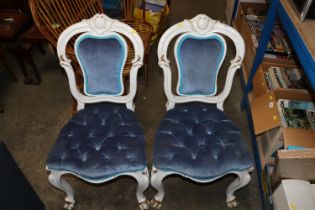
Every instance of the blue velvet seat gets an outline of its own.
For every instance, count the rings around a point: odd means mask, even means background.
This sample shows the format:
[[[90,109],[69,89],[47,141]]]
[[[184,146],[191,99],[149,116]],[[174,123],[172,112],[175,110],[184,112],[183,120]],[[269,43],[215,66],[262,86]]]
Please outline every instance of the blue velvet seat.
[[[48,156],[47,163],[47,168],[62,171],[68,171],[81,177],[91,180],[105,179],[114,176],[128,172],[134,172],[144,170],[146,166],[145,143],[143,131],[136,119],[134,113],[123,105],[107,103],[88,105],[86,108],[77,112],[62,129],[54,146]]]
[[[161,123],[156,135],[154,149],[154,156],[153,161],[156,168],[165,172],[172,171],[197,180],[209,180],[233,171],[242,171],[253,167],[253,162],[239,130],[225,115],[222,111],[217,109],[216,106],[202,103],[190,103],[188,104],[180,104],[167,112]]]

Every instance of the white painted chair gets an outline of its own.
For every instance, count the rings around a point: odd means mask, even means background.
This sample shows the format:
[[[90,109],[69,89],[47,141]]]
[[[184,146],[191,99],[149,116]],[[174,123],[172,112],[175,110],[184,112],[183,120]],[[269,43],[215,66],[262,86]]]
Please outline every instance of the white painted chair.
[[[238,32],[231,27],[211,19],[205,15],[199,15],[190,20],[185,20],[171,27],[164,33],[159,42],[158,51],[159,64],[164,74],[164,89],[167,99],[167,112],[161,123],[156,135],[154,146],[153,169],[151,173],[151,185],[158,191],[151,203],[151,207],[160,208],[164,193],[162,181],[167,175],[176,174],[200,183],[207,183],[229,174],[237,174],[237,179],[230,184],[226,191],[226,202],[229,207],[234,207],[238,204],[234,196],[235,191],[247,185],[250,181],[249,173],[253,168],[253,161],[237,127],[223,114],[223,103],[230,93],[235,72],[240,68],[244,55],[244,41]],[[235,43],[236,54],[229,67],[224,87],[221,93],[217,94],[217,77],[225,56],[227,48],[223,35],[231,39]],[[178,79],[175,95],[171,89],[172,85],[170,62],[167,56],[169,44],[177,36],[174,51],[178,72]]]
[[[91,18],[75,24],[63,31],[58,40],[57,50],[61,65],[65,70],[68,77],[71,93],[78,103],[77,112],[62,129],[58,138],[47,159],[47,169],[50,173],[49,180],[52,185],[66,193],[64,209],[72,209],[75,203],[73,189],[61,176],[65,174],[70,174],[91,183],[103,183],[120,176],[127,175],[135,178],[138,183],[136,195],[141,209],[148,209],[149,205],[143,193],[149,186],[149,176],[146,159],[144,134],[135,117],[133,100],[136,94],[138,69],[142,66],[144,52],[142,40],[137,33],[130,26],[110,18],[103,14],[98,14]],[[81,66],[84,82],[84,94],[77,89],[74,72],[66,53],[66,46],[74,36],[75,40],[75,54]],[[130,81],[129,92],[124,95],[123,71],[127,56],[127,45],[124,37],[128,38],[133,44],[135,55],[130,73]]]

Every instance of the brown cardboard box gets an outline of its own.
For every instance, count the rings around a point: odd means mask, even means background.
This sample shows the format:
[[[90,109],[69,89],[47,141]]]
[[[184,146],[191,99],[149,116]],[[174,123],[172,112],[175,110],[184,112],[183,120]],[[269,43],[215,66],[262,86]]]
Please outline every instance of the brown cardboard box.
[[[251,107],[253,121],[255,133],[257,135],[265,135],[269,132],[275,129],[279,129],[279,132],[273,132],[278,135],[282,131],[282,137],[270,137],[275,141],[283,141],[284,147],[285,149],[289,146],[296,146],[310,148],[315,148],[315,133],[313,130],[309,130],[292,128],[282,128],[281,125],[280,118],[277,106],[277,100],[282,99],[312,101],[311,97],[307,92],[303,92],[296,90],[292,90],[276,89],[278,90],[270,91],[252,100]],[[272,179],[287,178],[292,178],[308,180],[309,179],[315,180],[315,149],[303,150],[291,150],[282,149],[278,150],[274,173],[275,177]],[[258,141],[264,138],[258,138],[257,137]],[[276,145],[274,142],[270,145]],[[266,159],[264,163],[268,162]]]
[[[307,150],[279,150],[277,155],[278,157],[276,167],[274,171],[274,177],[277,179],[285,179],[283,178],[297,179],[313,181],[315,181],[315,149],[311,149]]]
[[[260,66],[259,67],[255,75],[253,82],[253,91],[254,97],[257,97],[269,91],[269,90],[267,87],[264,77],[264,72],[268,72],[268,69],[272,66],[280,67],[293,68],[297,68],[297,65],[296,65],[294,60],[288,60],[286,61],[282,59],[280,59],[276,61],[272,59],[264,59],[264,60]],[[298,90],[300,91],[307,92],[304,90]]]
[[[249,73],[251,69],[254,57],[255,53],[256,55],[256,50],[252,37],[251,38],[252,33],[249,26],[246,21],[245,16],[244,10],[247,8],[263,9],[267,9],[267,4],[255,3],[240,3],[235,20],[234,25],[243,38],[246,44],[245,56],[244,56],[242,68],[243,68],[244,72],[245,79],[248,78]]]
[[[313,131],[305,130],[303,129],[287,128],[283,130],[284,148],[286,149],[289,147],[287,146],[292,146],[308,148],[314,148],[315,150],[315,132]]]
[[[279,113],[277,106],[277,100],[279,99],[302,100],[307,101],[311,101],[311,96],[306,92],[302,92],[298,90],[290,90],[278,89],[273,91],[270,91],[258,97],[253,99],[251,103],[251,110],[255,133],[257,135],[265,135],[272,130],[277,129],[281,129],[282,136],[278,138],[275,138],[271,141],[283,141],[284,146],[286,147],[290,145],[293,146],[300,146],[309,147],[313,148],[315,136],[314,131],[310,130],[299,129],[291,128],[281,128],[281,123]],[[277,145],[279,144],[273,143],[270,145]],[[280,132],[272,132],[275,134]]]
[[[270,91],[258,97],[253,99],[251,103],[251,110],[255,133],[257,136],[273,128],[280,127],[281,125],[280,118],[277,106],[277,100],[280,99],[298,100],[305,101],[312,101],[311,96],[306,92],[302,92],[298,90],[290,90],[279,89]],[[303,129],[296,129],[296,132],[298,132]],[[308,132],[313,132],[312,130]],[[286,129],[288,128],[284,128],[284,130]]]

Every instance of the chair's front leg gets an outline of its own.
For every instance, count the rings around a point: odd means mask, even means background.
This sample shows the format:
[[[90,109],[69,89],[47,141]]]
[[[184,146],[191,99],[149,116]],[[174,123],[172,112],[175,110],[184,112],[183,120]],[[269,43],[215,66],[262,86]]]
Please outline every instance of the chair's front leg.
[[[234,194],[236,191],[245,186],[250,182],[251,178],[249,171],[245,171],[236,173],[238,176],[228,187],[226,193],[227,197],[226,201],[229,208],[237,207],[238,205],[238,203]]]
[[[151,173],[151,178],[150,182],[152,187],[156,189],[158,191],[156,195],[155,194],[153,201],[152,199],[150,203],[151,207],[152,207],[156,209],[160,209],[162,205],[161,204],[164,197],[164,189],[163,184],[162,182],[165,177],[171,173],[168,173],[164,172],[154,169],[153,169]]]
[[[145,196],[144,195],[144,191],[146,191],[149,186],[149,173],[147,169],[147,167],[143,172],[139,172],[133,173],[130,175],[133,177],[137,180],[138,183],[136,195],[137,195],[138,202],[141,210],[148,209],[149,209],[149,203]]]
[[[64,174],[63,173],[58,171],[53,170],[49,172],[51,173],[50,174],[48,178],[50,183],[55,187],[65,192],[66,194],[64,209],[70,210],[74,208],[75,201],[74,198],[74,193],[72,187],[63,179],[60,177]]]

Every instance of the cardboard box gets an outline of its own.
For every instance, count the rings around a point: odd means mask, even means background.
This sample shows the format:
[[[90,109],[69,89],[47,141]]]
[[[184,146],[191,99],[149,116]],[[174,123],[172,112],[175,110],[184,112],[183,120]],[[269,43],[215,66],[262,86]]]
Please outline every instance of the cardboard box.
[[[281,127],[280,115],[277,106],[277,100],[280,99],[299,100],[306,101],[312,101],[311,96],[306,92],[302,92],[298,90],[278,89],[273,91],[270,91],[252,100],[251,105],[251,110],[255,133],[257,135],[261,135],[263,138],[257,138],[257,141],[264,141],[268,138],[267,142],[257,142],[258,145],[261,145],[259,149],[262,165],[264,168],[266,163],[268,163],[271,154],[283,144],[284,149],[288,149],[288,146],[293,146],[309,148],[315,148],[315,132],[312,130],[308,130],[293,128],[285,128]],[[303,157],[301,160],[300,156],[295,156],[297,162],[296,166],[289,168],[285,159],[288,156],[281,156],[275,165],[282,164],[280,167],[280,173],[276,169],[277,177],[283,178],[296,178],[294,170],[307,171],[307,170],[314,171],[307,168],[308,164],[304,163],[303,160],[308,158]],[[298,176],[301,179],[305,179],[310,176]],[[303,153],[305,154],[309,154],[311,159],[313,159],[311,153]],[[288,153],[296,151],[289,151],[282,150]],[[267,149],[264,145],[271,146]],[[310,177],[315,178],[315,170],[314,175]],[[283,166],[286,171],[282,171]],[[292,160],[288,161],[292,163]]]
[[[315,208],[315,199],[314,199],[310,183],[306,181],[298,180],[282,180],[280,185],[273,194],[272,199],[273,199],[274,207],[275,210],[314,210]]]
[[[315,135],[314,131],[307,130],[301,129],[284,129],[283,134],[284,144],[284,148],[286,149],[290,146],[292,146],[304,148],[315,148]],[[298,137],[297,135],[298,133]]]
[[[252,33],[248,24],[245,18],[245,14],[244,10],[247,8],[253,8],[257,9],[266,10],[267,8],[267,4],[255,3],[240,3],[240,5],[238,8],[237,13],[234,24],[235,28],[236,28],[243,38],[246,44],[245,47],[245,54],[242,67],[244,71],[244,75],[247,79],[251,69],[254,58],[254,56],[256,53],[256,48],[253,41],[252,36],[251,38]]]
[[[297,179],[315,181],[315,149],[309,149],[307,150],[278,150],[276,164],[274,171],[274,175],[275,179]]]
[[[269,91],[270,91],[267,87],[264,76],[264,72],[268,72],[268,69],[271,67],[293,68],[298,68],[294,60],[288,60],[286,61],[282,59],[275,61],[272,59],[264,59],[264,60],[258,69],[253,80],[253,91],[254,97],[257,97],[266,93]],[[298,91],[306,92],[306,90],[300,90]]]
[[[255,133],[257,136],[267,131],[281,126],[280,118],[277,106],[278,99],[300,100],[301,101],[312,101],[310,94],[306,92],[301,92],[300,90],[276,89],[277,90],[270,91],[256,98],[251,101],[251,109],[254,127]],[[304,130],[300,129],[288,128],[283,128],[283,130],[294,130],[298,133],[290,132],[292,138],[299,138],[299,134],[300,132],[304,133]],[[313,133],[313,131],[309,131]]]

